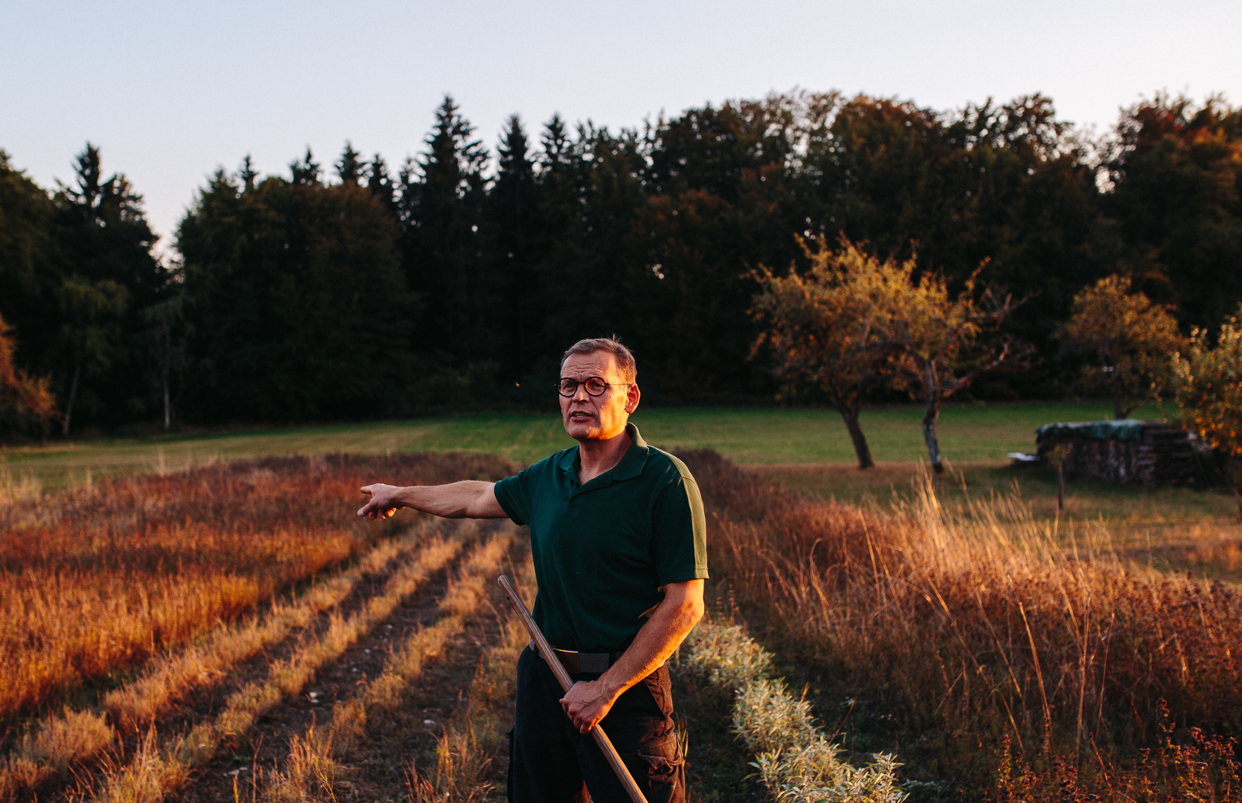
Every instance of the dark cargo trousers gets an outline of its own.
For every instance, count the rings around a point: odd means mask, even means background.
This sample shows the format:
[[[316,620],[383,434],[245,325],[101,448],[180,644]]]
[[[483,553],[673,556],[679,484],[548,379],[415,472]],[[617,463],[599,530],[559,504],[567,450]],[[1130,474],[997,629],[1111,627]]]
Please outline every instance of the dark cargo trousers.
[[[513,803],[569,803],[578,799],[585,782],[594,803],[629,803],[629,797],[590,734],[579,734],[558,703],[563,694],[554,674],[538,654],[528,647],[522,653],[518,663],[515,725],[511,733],[507,799]],[[672,716],[672,701],[668,670],[666,664],[623,693],[600,724],[650,803],[683,803],[685,798],[684,760]],[[596,674],[571,675],[574,681],[598,679]]]

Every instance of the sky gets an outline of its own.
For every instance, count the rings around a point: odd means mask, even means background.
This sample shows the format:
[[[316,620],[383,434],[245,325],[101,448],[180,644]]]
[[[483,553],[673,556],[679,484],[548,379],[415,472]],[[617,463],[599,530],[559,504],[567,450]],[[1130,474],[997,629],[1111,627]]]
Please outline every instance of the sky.
[[[366,156],[380,152],[392,167],[421,152],[437,106],[449,92],[484,143],[493,149],[506,118],[517,112],[534,138],[552,113],[617,129],[703,105],[798,88],[897,98],[940,110],[1038,92],[1052,97],[1060,118],[1107,133],[1122,109],[1163,89],[1201,99],[1219,92],[1234,106],[1242,105],[1242,4],[1238,0],[978,2],[752,0],[585,2],[504,0],[318,2],[117,0],[86,2],[4,0],[0,4],[0,145],[16,166],[45,188],[72,181],[72,162],[87,141],[101,147],[105,172],[124,172],[138,192],[165,250],[198,189],[219,166],[234,171],[248,153],[261,173],[281,173],[309,147],[325,167],[336,161],[347,139]]]

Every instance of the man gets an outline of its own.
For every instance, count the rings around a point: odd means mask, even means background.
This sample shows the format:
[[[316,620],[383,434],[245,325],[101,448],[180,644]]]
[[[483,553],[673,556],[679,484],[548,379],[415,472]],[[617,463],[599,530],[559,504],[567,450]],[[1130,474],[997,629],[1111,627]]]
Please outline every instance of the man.
[[[564,428],[579,443],[497,483],[467,481],[441,486],[397,487],[379,484],[361,489],[372,497],[358,514],[381,520],[404,506],[445,517],[508,518],[529,526],[538,590],[533,616],[576,683],[563,694],[551,670],[530,646],[522,653],[518,665],[516,715],[510,750],[509,799],[518,803],[556,803],[578,799],[584,782],[597,803],[629,801],[621,785],[588,733],[599,722],[649,801],[684,801],[684,763],[673,720],[667,661],[703,614],[703,583],[707,575],[704,513],[697,485],[682,461],[646,444],[628,419],[640,401],[634,357],[616,338],[578,341],[563,357],[558,388]]]

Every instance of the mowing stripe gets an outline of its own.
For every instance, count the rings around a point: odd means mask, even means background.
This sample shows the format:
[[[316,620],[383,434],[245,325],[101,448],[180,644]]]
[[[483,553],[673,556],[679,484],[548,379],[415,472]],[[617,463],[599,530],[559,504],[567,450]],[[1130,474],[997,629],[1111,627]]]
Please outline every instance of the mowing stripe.
[[[420,530],[382,543],[363,556],[353,568],[318,583],[293,602],[272,602],[267,615],[218,629],[206,644],[193,646],[165,658],[136,680],[107,694],[101,708],[67,709],[46,719],[15,748],[0,767],[0,800],[11,798],[21,790],[31,789],[68,769],[71,764],[91,758],[120,738],[117,730],[133,733],[149,725],[193,689],[207,689],[219,682],[233,666],[286,637],[296,628],[305,627],[319,614],[346,599],[365,575],[377,572],[393,560],[415,549],[427,537]]]
[[[312,729],[290,738],[290,750],[285,769],[265,777],[263,799],[273,801],[312,799],[316,790],[335,798],[332,787],[337,757],[343,755],[364,736],[369,715],[398,707],[404,693],[419,676],[426,659],[437,654],[448,640],[460,633],[484,597],[486,585],[493,580],[500,564],[512,544],[514,528],[508,525],[494,536],[477,546],[463,563],[460,573],[451,583],[440,603],[440,618],[433,626],[416,632],[388,659],[382,672],[357,695],[333,707],[331,723],[324,733]]]
[[[499,774],[490,768],[507,742],[507,731],[511,724],[516,690],[515,666],[519,655],[529,641],[529,634],[511,606],[505,605],[501,638],[487,649],[480,660],[464,701],[448,722],[436,748],[434,768],[420,767],[412,758],[406,768],[408,790],[411,803],[439,803],[443,801],[487,800],[495,787],[489,777],[494,778]],[[523,596],[533,600],[536,583],[532,558],[528,555],[515,578],[519,589],[528,589],[532,592]]]
[[[327,631],[319,639],[309,642],[287,659],[272,664],[266,681],[251,683],[232,694],[225,708],[214,720],[198,724],[187,734],[160,746],[152,733],[140,748],[132,762],[119,770],[108,772],[106,785],[91,799],[113,803],[154,803],[185,782],[190,772],[210,759],[226,739],[246,731],[258,717],[288,696],[299,693],[319,668],[342,653],[360,637],[389,615],[405,599],[417,590],[430,574],[450,562],[461,549],[460,538],[449,541],[437,539],[426,544],[410,564],[399,569],[388,581],[382,593],[368,600],[362,609],[346,620],[334,613]]]

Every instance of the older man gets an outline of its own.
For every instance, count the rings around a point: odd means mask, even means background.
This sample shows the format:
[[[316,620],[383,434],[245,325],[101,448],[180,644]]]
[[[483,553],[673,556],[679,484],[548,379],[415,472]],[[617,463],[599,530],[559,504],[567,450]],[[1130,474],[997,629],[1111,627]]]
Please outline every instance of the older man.
[[[579,443],[497,483],[467,481],[441,486],[397,487],[379,484],[361,489],[372,497],[358,513],[379,520],[405,506],[444,517],[507,518],[529,526],[538,590],[533,616],[576,683],[564,694],[550,669],[532,648],[525,649],[518,663],[517,702],[510,754],[508,799],[522,803],[553,803],[578,799],[584,782],[596,802],[629,800],[588,732],[600,722],[649,801],[684,801],[684,763],[673,720],[667,660],[703,614],[703,583],[707,575],[704,512],[696,483],[685,465],[673,456],[648,445],[628,419],[640,401],[634,357],[615,337],[576,342],[563,356],[558,387],[564,428]]]

